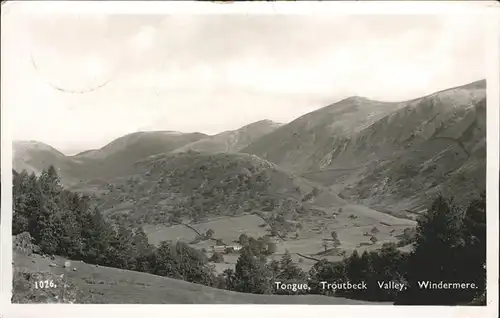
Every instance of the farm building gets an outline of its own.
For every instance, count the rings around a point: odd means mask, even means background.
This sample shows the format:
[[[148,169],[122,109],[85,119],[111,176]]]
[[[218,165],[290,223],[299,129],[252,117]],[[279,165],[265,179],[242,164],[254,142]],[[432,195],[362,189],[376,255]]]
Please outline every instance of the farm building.
[[[212,251],[214,252],[223,253],[227,247],[224,245],[219,245],[217,246],[212,246]]]
[[[217,245],[211,247],[213,252],[215,253],[216,252],[223,253],[229,251],[238,251],[242,249],[242,246],[240,245]]]

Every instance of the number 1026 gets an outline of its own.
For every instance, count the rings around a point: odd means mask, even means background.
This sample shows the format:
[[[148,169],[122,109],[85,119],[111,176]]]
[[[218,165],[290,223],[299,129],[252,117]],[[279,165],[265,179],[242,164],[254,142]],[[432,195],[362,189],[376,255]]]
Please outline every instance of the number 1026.
[[[43,289],[52,288],[56,288],[56,286],[52,280],[47,280],[43,281],[35,281],[35,289]]]

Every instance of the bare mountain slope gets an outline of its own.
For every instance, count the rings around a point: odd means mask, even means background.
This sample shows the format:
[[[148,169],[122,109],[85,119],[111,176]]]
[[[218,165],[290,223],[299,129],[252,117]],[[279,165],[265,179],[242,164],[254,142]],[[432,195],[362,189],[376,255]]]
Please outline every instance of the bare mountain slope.
[[[438,193],[455,196],[459,203],[466,202],[485,188],[486,126],[486,99],[485,80],[474,83],[443,91],[418,99],[407,102],[405,106],[384,117],[340,144],[336,144],[329,153],[322,158],[318,166],[304,174],[305,177],[330,185],[345,196],[400,215],[407,210],[418,212],[424,208],[423,204]]]
[[[317,165],[323,157],[352,136],[393,111],[404,106],[404,104],[373,101],[360,97],[351,97],[307,114],[281,127],[261,138],[241,151],[245,153],[251,153],[298,173],[307,171]]]
[[[231,131],[226,131],[213,136],[209,136],[174,150],[173,152],[184,152],[190,150],[201,152],[215,153],[232,152],[237,152],[246,147],[268,133],[270,133],[282,125],[269,120],[263,120],[245,126],[239,129]]]

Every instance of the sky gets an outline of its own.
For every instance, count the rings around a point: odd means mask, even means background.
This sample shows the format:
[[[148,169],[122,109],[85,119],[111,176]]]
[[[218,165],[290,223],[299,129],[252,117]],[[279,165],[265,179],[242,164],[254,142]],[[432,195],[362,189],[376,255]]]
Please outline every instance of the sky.
[[[12,10],[2,17],[2,108],[8,108],[11,116],[12,136],[18,140],[36,140],[46,143],[67,154],[101,147],[116,138],[137,131],[164,130],[213,134],[237,128],[265,118],[285,124],[304,114],[353,95],[384,101],[400,101],[419,97],[436,91],[486,78],[484,55],[485,49],[485,26],[482,20],[460,15],[260,15],[256,14],[226,15],[150,15],[51,13],[29,14]]]

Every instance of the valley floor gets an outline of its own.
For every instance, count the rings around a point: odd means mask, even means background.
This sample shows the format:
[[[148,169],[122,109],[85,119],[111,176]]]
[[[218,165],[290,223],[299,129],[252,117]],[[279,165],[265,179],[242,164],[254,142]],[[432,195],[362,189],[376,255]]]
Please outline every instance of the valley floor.
[[[391,242],[396,243],[398,240],[397,236],[403,233],[404,229],[416,226],[416,221],[396,217],[359,205],[350,204],[343,207],[343,212],[333,219],[333,213],[337,211],[328,211],[328,215],[312,217],[300,223],[303,227],[297,239],[289,237],[285,241],[278,241],[276,253],[268,256],[269,260],[279,260],[286,251],[290,253],[294,262],[300,266],[304,271],[309,271],[316,261],[300,257],[297,253],[321,259],[325,258],[331,261],[340,261],[343,256],[314,256],[324,251],[322,244],[324,239],[331,239],[331,231],[336,231],[341,244],[340,248],[348,254],[355,250],[361,253],[366,250],[370,251],[380,249],[383,243]],[[269,234],[269,228],[262,219],[255,215],[247,214],[233,217],[219,217],[195,224],[189,225],[198,231],[205,233],[209,228],[215,231],[214,237],[222,240],[227,244],[233,244],[244,233],[253,237],[258,237]],[[196,236],[196,232],[183,225],[166,226],[158,225],[145,225],[144,230],[148,237],[151,244],[158,245],[161,241],[170,240],[174,241],[179,240],[188,243],[192,242]],[[238,253],[224,255],[224,262],[214,264],[218,273],[222,273],[226,268],[234,269],[239,255]],[[194,249],[207,249],[207,256],[212,256],[211,248],[215,243],[211,239],[194,244],[190,244]],[[371,230],[375,227],[380,231],[375,235],[378,240],[374,245],[370,241],[370,236],[363,235]],[[356,219],[350,219],[350,215],[355,215]]]

